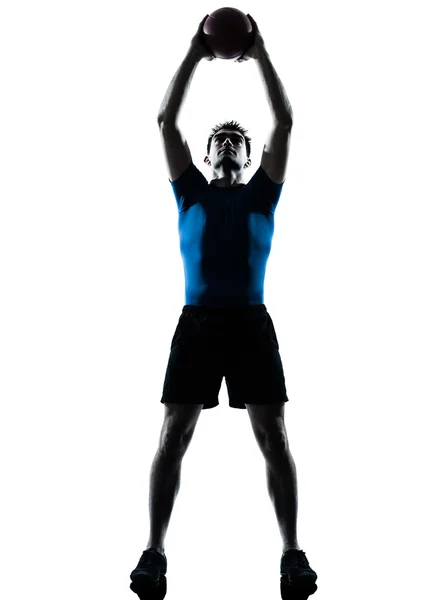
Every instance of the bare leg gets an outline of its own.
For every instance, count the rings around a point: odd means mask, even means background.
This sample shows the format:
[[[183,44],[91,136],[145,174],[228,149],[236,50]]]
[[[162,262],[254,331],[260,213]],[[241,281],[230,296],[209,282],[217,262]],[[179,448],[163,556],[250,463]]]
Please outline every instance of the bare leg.
[[[182,457],[178,456],[168,455],[158,450],[154,458],[151,469],[150,482],[149,504],[150,516],[150,536],[148,541],[147,548],[155,548],[164,555],[164,542],[173,507],[176,498],[180,487],[180,478]]]
[[[293,548],[300,549],[297,540],[297,524],[298,502],[296,468],[292,455],[289,450],[282,457],[266,458],[266,470],[268,487],[268,491],[274,507],[283,543],[283,551]]]

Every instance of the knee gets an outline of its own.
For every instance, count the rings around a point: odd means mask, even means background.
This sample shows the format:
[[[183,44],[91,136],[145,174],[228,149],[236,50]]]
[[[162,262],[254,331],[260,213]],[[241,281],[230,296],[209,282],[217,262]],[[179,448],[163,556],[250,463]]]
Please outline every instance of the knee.
[[[275,432],[265,433],[257,435],[257,439],[260,449],[267,460],[271,461],[275,461],[283,459],[287,457],[289,453],[289,447],[287,437],[280,430]]]
[[[159,452],[165,456],[175,459],[179,459],[183,457],[190,443],[192,437],[193,436],[185,432],[179,432],[173,429],[162,432],[159,447]]]

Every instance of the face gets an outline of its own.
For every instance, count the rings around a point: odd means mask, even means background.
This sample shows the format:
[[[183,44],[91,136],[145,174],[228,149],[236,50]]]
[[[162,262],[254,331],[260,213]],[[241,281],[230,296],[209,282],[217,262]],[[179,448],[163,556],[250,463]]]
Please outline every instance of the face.
[[[245,140],[244,136],[237,131],[229,130],[221,130],[216,133],[212,139],[209,157],[211,163],[214,168],[222,167],[226,163],[230,163],[233,169],[243,169],[248,159],[247,158]]]

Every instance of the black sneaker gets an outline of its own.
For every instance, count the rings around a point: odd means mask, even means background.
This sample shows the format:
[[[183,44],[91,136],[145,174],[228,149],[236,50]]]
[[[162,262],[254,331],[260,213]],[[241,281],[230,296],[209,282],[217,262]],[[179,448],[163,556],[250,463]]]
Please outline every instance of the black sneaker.
[[[166,592],[166,584],[167,560],[165,556],[161,554],[155,549],[149,548],[143,552],[136,568],[131,572],[130,577],[132,581],[130,585],[131,590],[142,598],[156,597],[156,596],[148,596],[148,592],[154,591],[158,588],[164,588],[159,590],[162,594],[157,594],[157,596],[163,598]]]
[[[313,594],[317,589],[316,581],[317,579],[317,574],[310,566],[304,551],[300,550],[292,549],[287,551],[282,555],[281,562],[281,579],[283,583],[301,590],[305,592],[309,595]]]

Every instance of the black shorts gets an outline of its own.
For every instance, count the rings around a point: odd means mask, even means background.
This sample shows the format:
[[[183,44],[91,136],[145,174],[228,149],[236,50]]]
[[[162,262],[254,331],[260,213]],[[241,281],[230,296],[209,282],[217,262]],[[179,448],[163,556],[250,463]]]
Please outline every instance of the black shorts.
[[[273,323],[265,305],[261,304],[240,308],[228,308],[185,305],[181,315],[171,343],[171,349],[163,388],[162,403],[203,404],[203,409],[213,408],[219,404],[218,397],[223,378],[225,376],[229,399],[229,406],[233,408],[246,409],[245,404],[274,404],[288,401],[282,363],[279,351],[279,346]]]

